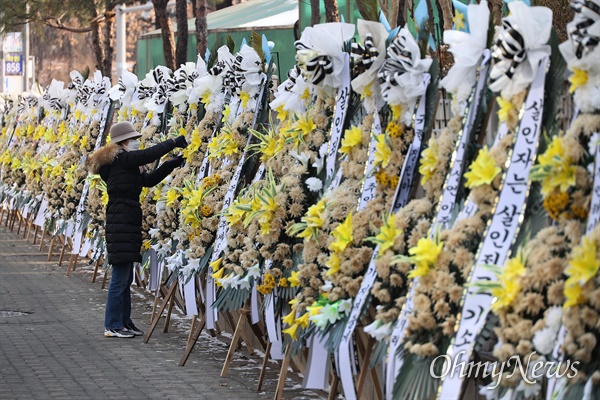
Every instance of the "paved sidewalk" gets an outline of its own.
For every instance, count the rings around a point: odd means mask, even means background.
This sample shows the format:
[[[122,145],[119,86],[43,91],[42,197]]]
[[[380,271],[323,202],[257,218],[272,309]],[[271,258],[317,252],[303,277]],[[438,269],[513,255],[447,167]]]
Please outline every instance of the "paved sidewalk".
[[[278,371],[278,364],[271,363],[261,394],[255,391],[261,361],[260,357],[245,358],[241,352],[237,353],[226,380],[219,377],[227,349],[227,344],[203,333],[184,368],[177,365],[183,353],[190,323],[186,318],[174,318],[169,333],[164,334],[160,323],[147,345],[140,336],[132,339],[104,338],[103,333],[103,322],[106,291],[101,289],[101,279],[91,284],[91,267],[79,267],[70,277],[65,277],[66,265],[58,267],[56,258],[46,263],[47,248],[39,254],[37,248],[6,228],[3,222],[0,228],[0,399],[220,399],[273,399]],[[148,294],[134,287],[132,316],[138,327],[147,330],[153,301]],[[327,394],[300,390],[298,376],[294,380],[286,383],[285,398],[304,399],[324,398]],[[20,312],[25,314],[17,315],[8,312]]]

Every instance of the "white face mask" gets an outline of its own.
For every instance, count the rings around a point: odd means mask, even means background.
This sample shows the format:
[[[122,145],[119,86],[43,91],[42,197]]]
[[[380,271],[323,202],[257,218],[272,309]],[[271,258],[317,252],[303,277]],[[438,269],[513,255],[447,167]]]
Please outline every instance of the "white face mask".
[[[130,140],[127,146],[130,152],[131,151],[135,151],[139,150],[140,144],[139,140],[137,139],[133,140]]]

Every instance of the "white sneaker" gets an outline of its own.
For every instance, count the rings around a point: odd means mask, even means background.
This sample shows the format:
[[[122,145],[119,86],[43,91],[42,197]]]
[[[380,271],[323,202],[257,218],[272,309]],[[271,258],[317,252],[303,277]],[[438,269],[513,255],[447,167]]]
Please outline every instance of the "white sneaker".
[[[124,329],[105,329],[105,337],[109,337],[128,338],[133,338],[135,335],[131,332]]]

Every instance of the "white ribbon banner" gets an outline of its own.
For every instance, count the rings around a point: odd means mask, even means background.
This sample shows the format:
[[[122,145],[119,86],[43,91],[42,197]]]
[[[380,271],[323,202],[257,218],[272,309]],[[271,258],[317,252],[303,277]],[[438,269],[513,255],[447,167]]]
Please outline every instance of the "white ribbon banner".
[[[275,288],[272,293],[265,298],[267,305],[265,309],[265,322],[267,329],[268,337],[271,344],[270,357],[275,360],[281,360],[284,358],[283,345],[281,334],[281,329],[280,322],[275,319],[275,304],[278,298],[277,292],[277,288]]]
[[[592,198],[588,218],[587,231],[588,235],[597,226],[600,221],[600,143],[597,143],[596,146],[594,170],[594,181],[592,194]],[[597,133],[591,136],[600,139],[600,135]]]
[[[421,151],[421,146],[423,138],[423,131],[426,117],[425,113],[426,109],[426,95],[424,94],[420,99],[417,111],[414,118],[414,139],[405,157],[400,177],[398,191],[394,206],[394,210],[398,210],[407,204],[412,183],[419,160]],[[430,74],[424,74],[423,81],[423,86],[427,87],[430,79]]]
[[[495,274],[485,269],[484,264],[503,265],[520,225],[529,189],[529,174],[536,157],[537,146],[541,125],[544,101],[544,85],[548,60],[544,58],[533,82],[526,101],[525,110],[519,126],[505,180],[489,227],[471,274],[470,283],[496,280]],[[475,288],[469,287],[465,298],[457,331],[447,353],[453,360],[453,365],[469,361],[475,340],[485,323],[492,299],[490,293],[477,293]],[[456,399],[460,397],[463,380],[462,374],[450,374],[443,380],[439,398],[444,399]]]
[[[326,338],[321,338],[319,334],[314,333],[308,338],[309,346],[309,353],[307,363],[311,367],[306,369],[306,373],[303,382],[303,387],[307,389],[327,390],[330,364],[329,353],[325,347]]]
[[[196,298],[196,280],[194,276],[192,276],[187,283],[184,284],[183,291],[185,300],[186,310],[186,316],[194,316],[198,315],[198,312]]]
[[[326,180],[328,181],[332,179],[334,175],[338,149],[341,139],[344,122],[349,105],[350,93],[350,71],[349,54],[344,52],[344,62],[341,76],[342,80],[341,85],[338,91],[336,108],[333,123],[332,130],[327,157],[326,170]]]
[[[251,295],[251,322],[253,325],[259,322],[260,318],[259,316],[258,297],[258,293],[257,288],[256,281],[255,281],[252,288]]]
[[[35,226],[43,227],[45,219],[45,213],[47,209],[48,204],[48,200],[44,196],[35,219],[34,222]]]
[[[337,350],[336,361],[344,394],[347,400],[357,399],[353,376],[354,356],[352,341],[352,334],[355,329],[371,289],[375,282],[377,275],[375,261],[379,253],[379,245],[374,251],[360,288],[354,301],[352,309],[339,346]],[[425,120],[426,96],[422,95],[414,119],[414,139],[405,157],[398,185],[392,204],[391,210],[392,214],[405,205],[408,198],[415,169],[419,158]],[[427,86],[430,76],[426,73],[423,79],[423,85]]]
[[[374,111],[374,118],[370,143],[369,146],[369,154],[367,163],[365,167],[365,181],[361,193],[358,208],[358,210],[363,210],[367,203],[375,198],[375,193],[377,184],[375,174],[373,170],[377,141],[375,137],[381,134],[381,124],[378,111]]]
[[[452,212],[456,204],[456,198],[463,172],[465,159],[464,156],[471,137],[473,127],[479,108],[480,103],[487,79],[488,72],[490,64],[490,52],[487,48],[483,53],[483,59],[479,67],[479,75],[477,83],[473,89],[471,96],[467,105],[467,114],[463,120],[463,127],[458,140],[454,158],[451,162],[450,172],[447,176],[445,181],[443,194],[438,207],[439,207],[433,226],[432,231],[436,231],[436,226],[442,230],[447,228],[450,222]]]

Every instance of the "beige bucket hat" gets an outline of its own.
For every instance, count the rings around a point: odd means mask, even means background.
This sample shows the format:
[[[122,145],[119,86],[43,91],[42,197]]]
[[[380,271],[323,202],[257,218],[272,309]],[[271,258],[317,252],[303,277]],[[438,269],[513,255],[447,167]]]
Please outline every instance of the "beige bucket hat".
[[[130,139],[134,139],[143,136],[135,130],[131,123],[127,122],[120,122],[115,124],[111,126],[110,133],[111,143],[118,143]]]

